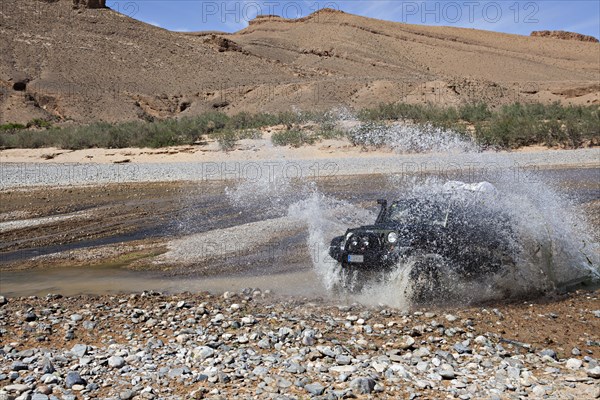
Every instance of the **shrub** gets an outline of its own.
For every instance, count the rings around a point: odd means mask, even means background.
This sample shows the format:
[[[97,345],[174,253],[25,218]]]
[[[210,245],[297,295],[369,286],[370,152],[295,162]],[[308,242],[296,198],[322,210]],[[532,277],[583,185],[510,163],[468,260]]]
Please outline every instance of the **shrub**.
[[[279,146],[286,146],[299,147],[306,144],[314,144],[317,138],[312,134],[308,132],[302,130],[296,129],[287,129],[287,130],[274,133],[271,139],[274,145]]]
[[[224,113],[213,111],[193,117],[146,122],[139,121],[114,124],[99,122],[83,126],[72,126],[61,128],[52,127],[51,122],[40,119],[32,119],[26,126],[15,123],[0,124],[0,148],[53,146],[69,149],[78,149],[94,147],[120,148],[127,147],[161,147],[193,143],[205,135],[212,135],[218,140],[221,147],[226,150],[233,149],[237,140],[250,137],[259,137],[258,128],[284,124],[288,129],[273,135],[273,143],[277,145],[290,145],[296,147],[323,139],[338,138],[347,135],[354,144],[379,146],[382,135],[371,133],[385,130],[385,121],[396,121],[405,120],[438,128],[450,129],[461,134],[467,135],[467,123],[475,126],[474,139],[484,147],[513,148],[534,144],[574,148],[589,144],[600,145],[600,114],[597,106],[564,106],[558,103],[548,104],[511,104],[492,111],[485,103],[467,104],[456,107],[442,107],[431,104],[416,104],[392,103],[361,110],[356,114],[363,123],[360,128],[348,134],[337,129],[335,113],[329,112],[288,112],[251,114],[243,112],[230,117]],[[313,133],[304,131],[297,126],[308,121],[319,124],[317,131]],[[43,128],[29,131],[28,127]]]
[[[26,126],[16,123],[9,123],[1,125],[0,126],[0,131],[14,131],[24,129],[26,128]]]
[[[40,128],[50,128],[52,125],[52,123],[48,121],[38,118],[34,119],[33,119],[27,123],[27,128],[33,127]]]

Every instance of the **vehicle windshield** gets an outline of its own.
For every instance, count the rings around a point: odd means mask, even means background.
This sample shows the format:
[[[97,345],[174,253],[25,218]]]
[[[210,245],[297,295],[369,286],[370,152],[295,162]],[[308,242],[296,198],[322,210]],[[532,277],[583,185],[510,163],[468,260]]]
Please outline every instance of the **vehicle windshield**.
[[[446,225],[448,217],[450,213],[450,206],[434,202],[412,201],[396,201],[391,204],[383,218],[383,222],[393,222],[403,224],[411,224],[422,223],[434,225]]]

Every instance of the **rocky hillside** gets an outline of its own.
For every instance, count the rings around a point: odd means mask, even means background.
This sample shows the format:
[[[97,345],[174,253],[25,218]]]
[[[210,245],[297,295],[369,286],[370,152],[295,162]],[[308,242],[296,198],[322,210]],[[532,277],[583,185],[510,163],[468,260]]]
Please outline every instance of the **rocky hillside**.
[[[547,37],[565,40],[574,40],[578,41],[598,43],[599,41],[598,39],[592,36],[587,35],[583,35],[578,33],[563,31],[551,31],[546,30],[542,31],[535,31],[531,33],[531,36],[536,37]]]
[[[134,20],[105,7],[103,0],[3,0],[0,15],[0,122],[26,122],[34,118],[83,122],[96,120],[117,121],[193,115],[209,110],[232,112],[301,109],[326,109],[341,105],[358,108],[391,101],[455,103],[471,100],[481,100],[496,104],[527,100],[572,102],[582,104],[597,103],[599,98],[598,82],[600,75],[597,63],[600,47],[597,43],[571,42],[456,28],[419,26],[375,20],[325,9],[301,19],[289,20],[274,16],[260,16],[243,30],[231,35],[216,32],[184,33],[172,32]]]

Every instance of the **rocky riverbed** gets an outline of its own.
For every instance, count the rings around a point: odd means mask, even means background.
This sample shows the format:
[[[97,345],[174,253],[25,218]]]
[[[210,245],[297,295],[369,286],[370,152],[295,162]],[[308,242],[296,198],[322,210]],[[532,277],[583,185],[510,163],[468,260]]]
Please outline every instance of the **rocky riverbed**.
[[[488,399],[535,398],[588,399],[600,397],[600,291],[584,291],[518,303],[448,309],[440,308],[404,310],[276,296],[268,291],[248,289],[238,293],[228,292],[218,295],[206,293],[163,294],[152,292],[125,295],[101,296],[0,298],[0,399],[166,399],[189,398],[231,399],[236,398],[280,399],[395,398],[433,398]]]

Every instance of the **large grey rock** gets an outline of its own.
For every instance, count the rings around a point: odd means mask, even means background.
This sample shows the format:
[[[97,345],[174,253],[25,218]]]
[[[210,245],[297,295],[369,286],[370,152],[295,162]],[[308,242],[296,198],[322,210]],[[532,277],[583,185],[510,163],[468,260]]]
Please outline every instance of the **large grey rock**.
[[[453,369],[443,369],[439,371],[439,375],[444,379],[454,379],[456,375]]]
[[[213,356],[215,352],[211,347],[205,346],[200,346],[195,348],[192,352],[193,356],[195,359],[204,360],[208,358]]]
[[[325,356],[329,357],[333,357],[332,358],[336,356],[335,352],[328,346],[317,346],[317,350],[322,354]]]
[[[464,343],[457,343],[455,344],[454,344],[453,348],[460,354],[470,353],[471,351],[471,349],[463,344]]]
[[[21,361],[16,361],[12,363],[11,370],[14,371],[24,371],[28,370],[28,365]]]
[[[323,394],[325,390],[325,387],[318,383],[312,383],[304,386],[304,389],[310,393],[311,394],[317,396],[319,396]]]
[[[338,355],[335,360],[338,365],[348,365],[350,364],[352,359],[350,356],[344,355]]]
[[[415,339],[412,337],[407,335],[403,335],[398,342],[398,345],[401,349],[406,350],[410,348],[415,344]]]
[[[24,317],[24,320],[27,322],[31,322],[36,320],[37,319],[37,315],[35,313],[31,312],[27,312]]]
[[[15,393],[19,394],[29,390],[29,386],[24,384],[12,384],[1,388],[5,391],[9,393]]]
[[[84,344],[77,344],[71,349],[71,353],[79,358],[80,358],[86,355],[88,350],[88,346]]]
[[[587,375],[592,378],[596,379],[600,379],[600,366],[596,366],[596,367],[586,370]]]
[[[123,357],[117,356],[113,356],[108,359],[108,365],[113,368],[120,368],[124,366],[125,365],[125,361]]]
[[[72,314],[70,318],[71,318],[72,321],[77,322],[81,321],[84,318],[79,314]]]
[[[55,372],[55,368],[49,358],[45,357],[42,361],[42,363],[41,370],[42,374],[51,374]]]
[[[71,371],[67,373],[65,380],[65,386],[70,389],[74,386],[77,385],[85,385],[86,381],[82,378],[78,372],[74,371]]]
[[[356,378],[350,382],[350,386],[352,389],[360,394],[368,394],[374,391],[376,383],[373,379],[369,378]]]
[[[570,358],[572,359],[568,359],[566,363],[566,367],[573,370],[577,370],[581,367],[583,363],[582,360],[574,358]]]
[[[129,400],[135,397],[136,393],[132,390],[125,390],[119,393],[119,399],[122,400]]]
[[[119,399],[122,400],[130,400],[134,398],[135,396],[135,392],[132,390],[124,390],[120,393],[119,394]]]
[[[544,349],[539,352],[540,356],[547,356],[556,360],[557,360],[557,355],[555,351],[551,349]]]

